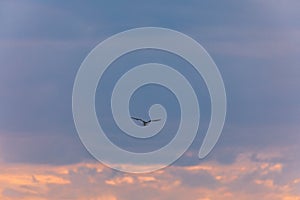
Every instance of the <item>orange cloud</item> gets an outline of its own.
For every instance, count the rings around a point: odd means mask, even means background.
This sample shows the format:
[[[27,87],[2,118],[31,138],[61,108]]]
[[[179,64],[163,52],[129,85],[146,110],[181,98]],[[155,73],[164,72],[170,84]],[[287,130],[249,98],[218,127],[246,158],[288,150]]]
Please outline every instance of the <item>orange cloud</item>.
[[[132,184],[134,183],[134,179],[133,178],[129,176],[124,176],[126,177],[118,177],[114,179],[108,180],[107,180],[104,182],[109,185],[113,185],[128,184]]]
[[[241,199],[245,200],[260,199],[271,200],[275,199],[282,200],[300,200],[298,187],[300,182],[300,177],[293,178],[279,184],[277,180],[289,171],[283,169],[287,166],[279,162],[257,161],[252,161],[250,153],[238,155],[236,162],[229,165],[221,165],[214,161],[209,161],[202,165],[188,166],[173,166],[148,174],[129,174],[114,171],[98,163],[81,163],[73,165],[59,166],[37,165],[22,165],[18,164],[10,165],[3,163],[0,164],[0,200],[28,199],[32,200],[41,199],[45,200],[50,199],[101,200],[158,199],[203,199],[222,200]]]

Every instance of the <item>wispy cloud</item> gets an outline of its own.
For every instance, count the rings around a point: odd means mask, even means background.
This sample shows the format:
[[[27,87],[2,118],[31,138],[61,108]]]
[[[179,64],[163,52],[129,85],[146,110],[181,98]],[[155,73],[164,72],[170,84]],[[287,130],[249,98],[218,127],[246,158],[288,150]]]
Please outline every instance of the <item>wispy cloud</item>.
[[[1,164],[0,189],[1,199],[92,199],[139,199],[139,197],[145,199],[181,199],[185,198],[192,199],[233,199],[231,198],[248,199],[284,200],[291,199],[296,200],[300,199],[300,191],[298,190],[300,182],[300,176],[289,179],[284,182],[279,182],[279,178],[289,173],[289,167],[284,163],[268,161],[264,160],[266,154],[255,154],[260,161],[253,159],[253,153],[246,153],[238,155],[237,161],[229,165],[221,165],[214,161],[201,165],[187,166],[174,166],[148,174],[143,174],[137,175],[118,172],[110,169],[98,163],[83,163],[72,165],[57,166],[41,165],[15,165]],[[273,156],[267,155],[268,159]]]

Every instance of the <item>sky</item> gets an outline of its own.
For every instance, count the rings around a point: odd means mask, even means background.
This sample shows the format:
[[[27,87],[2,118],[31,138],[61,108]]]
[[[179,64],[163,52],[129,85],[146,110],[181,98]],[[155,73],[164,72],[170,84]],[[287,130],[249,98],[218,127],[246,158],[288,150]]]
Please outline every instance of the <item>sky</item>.
[[[97,1],[92,2],[74,1],[14,1],[2,0],[0,4],[0,199],[8,200],[21,199],[87,199],[91,200],[164,199],[184,199],[206,200],[233,199],[300,200],[300,158],[298,154],[300,150],[300,97],[299,93],[300,77],[299,59],[300,47],[300,2],[296,0],[260,1],[253,0],[237,1],[156,1]],[[147,152],[165,145],[172,137],[178,126],[180,113],[176,99],[169,91],[162,87],[155,85],[144,86],[135,93],[130,104],[130,112],[135,116],[147,118],[148,106],[158,102],[165,106],[168,113],[168,119],[161,135],[153,141],[140,141],[124,136],[114,123],[109,106],[109,95],[118,77],[135,65],[154,61],[172,66],[188,78],[196,91],[201,110],[201,121],[199,130],[195,140],[186,153],[170,166],[152,173],[138,175],[116,171],[100,163],[91,156],[81,142],[74,125],[72,114],[72,90],[76,74],[82,62],[91,50],[102,41],[111,36],[125,30],[146,26],[161,27],[177,30],[193,38],[205,48],[217,65],[224,81],[227,98],[227,117],[221,137],[212,152],[204,160],[199,160],[197,154],[210,120],[210,101],[208,91],[201,77],[196,76],[185,61],[165,52],[150,50],[136,51],[114,61],[98,86],[95,105],[99,122],[108,132],[107,136],[114,142],[125,149],[137,152]]]

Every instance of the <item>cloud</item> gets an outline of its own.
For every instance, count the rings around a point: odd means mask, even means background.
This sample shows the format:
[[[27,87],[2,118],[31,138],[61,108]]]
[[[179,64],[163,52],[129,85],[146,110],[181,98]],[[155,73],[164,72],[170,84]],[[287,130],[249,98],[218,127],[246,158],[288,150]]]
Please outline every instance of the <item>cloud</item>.
[[[260,198],[268,200],[281,199],[296,199],[300,197],[298,188],[300,184],[300,176],[295,176],[283,182],[277,182],[280,178],[286,176],[297,169],[290,168],[289,163],[283,163],[264,160],[266,154],[249,153],[239,154],[235,162],[230,164],[222,165],[215,161],[211,161],[201,165],[187,166],[173,166],[148,174],[138,174],[138,175],[123,173],[110,169],[98,163],[82,163],[71,165],[58,166],[40,165],[10,165],[3,163],[0,166],[0,189],[1,199],[18,199],[22,198],[26,199],[101,199],[105,198],[126,200],[133,199],[181,199],[185,198],[194,199],[229,199],[236,198],[248,200]],[[256,154],[262,160],[253,160],[253,154]],[[278,158],[278,154],[273,156]]]
[[[226,124],[228,129],[224,131],[218,146],[225,146],[215,158],[221,163],[234,163],[237,150],[232,150],[227,146],[239,147],[241,143],[246,146],[285,145],[296,141],[297,133],[295,125],[299,120],[299,97],[296,93],[299,84],[298,55],[299,49],[296,42],[299,34],[299,26],[294,22],[296,0],[289,4],[266,2],[262,5],[257,2],[249,1],[238,3],[234,1],[226,2],[201,2],[193,1],[188,4],[177,2],[173,2],[166,7],[161,5],[159,1],[143,4],[135,0],[134,4],[120,3],[122,9],[111,2],[84,5],[74,2],[72,6],[56,2],[41,4],[33,1],[19,2],[2,1],[1,6],[0,62],[2,69],[0,74],[1,104],[4,110],[0,114],[0,129],[3,136],[14,134],[16,138],[6,138],[1,148],[6,161],[62,164],[80,162],[83,157],[90,159],[77,137],[72,118],[71,104],[72,86],[78,67],[89,51],[99,42],[113,33],[134,27],[145,25],[154,25],[174,28],[194,37],[212,54],[222,72],[228,95],[228,112]],[[197,164],[193,157],[189,159],[181,159],[182,165]],[[61,143],[58,138],[53,139],[52,135],[66,137]],[[274,18],[289,22],[289,26],[285,26]],[[55,149],[61,149],[63,153],[57,153]],[[290,135],[285,141],[284,134]],[[16,148],[11,147],[13,143],[17,144]],[[71,141],[64,147],[65,141]],[[80,157],[76,160],[76,153]]]
[[[88,36],[90,33],[90,23],[84,20],[81,16],[76,13],[73,13],[69,10],[54,4],[49,3],[47,4],[41,4],[37,2],[31,1],[17,2],[5,1],[1,1],[1,18],[0,23],[1,29],[0,34],[0,38],[13,39],[13,38],[26,39],[62,39],[67,40],[71,38],[75,38]],[[99,18],[96,20],[99,22]]]
[[[53,2],[42,4],[32,1],[20,2],[0,1],[0,100],[1,104],[0,123],[0,199],[8,200],[19,199],[88,199],[92,200],[163,199],[223,199],[300,200],[299,154],[299,95],[299,74],[298,57],[300,50],[297,45],[300,29],[297,19],[299,1],[292,0],[287,2],[259,1],[246,1],[242,3],[234,1],[222,2],[213,1],[205,2],[193,1],[189,3],[175,2],[163,5],[159,1],[126,3],[106,2],[91,4]],[[201,137],[197,138],[187,154],[171,166],[155,173],[139,175],[124,174],[95,163],[80,142],[73,124],[71,108],[72,86],[77,69],[88,52],[99,42],[114,33],[138,26],[161,26],[181,31],[195,38],[206,48],[218,65],[224,79],[228,96],[228,114],[226,126],[218,145],[205,161],[198,161],[197,154]],[[123,165],[124,168],[137,166]]]
[[[6,163],[28,163],[43,164],[62,165],[81,162],[86,159],[89,160],[94,160],[90,154],[86,150],[78,138],[71,135],[61,135],[56,133],[51,135],[31,133],[25,134],[17,134],[13,133],[1,132],[0,137],[0,144],[1,160]]]

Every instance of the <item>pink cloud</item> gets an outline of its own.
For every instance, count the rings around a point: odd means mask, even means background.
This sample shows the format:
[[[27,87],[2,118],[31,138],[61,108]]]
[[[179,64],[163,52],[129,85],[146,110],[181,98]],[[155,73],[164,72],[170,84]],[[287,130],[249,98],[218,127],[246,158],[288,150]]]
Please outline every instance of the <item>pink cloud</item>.
[[[36,165],[23,165],[19,164],[11,165],[3,163],[0,166],[0,198],[5,200],[24,199],[78,199],[103,200],[151,199],[212,199],[216,200],[220,199],[225,200],[234,199],[261,199],[272,200],[276,199],[285,200],[298,200],[300,196],[298,188],[300,184],[300,177],[296,177],[280,184],[277,179],[286,175],[285,166],[281,162],[253,161],[251,153],[244,153],[239,155],[235,163],[228,165],[221,165],[213,160],[205,164],[192,166],[173,166],[148,174],[126,174],[112,170],[98,163],[81,163],[73,165],[58,166]],[[257,156],[265,157],[267,154]],[[270,153],[269,158],[272,157]]]

